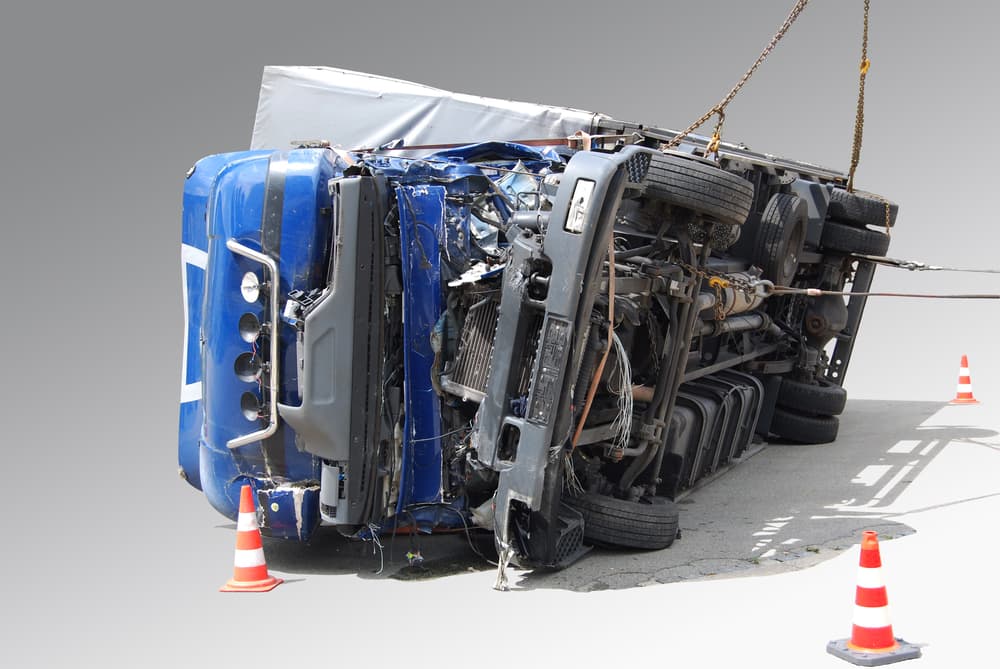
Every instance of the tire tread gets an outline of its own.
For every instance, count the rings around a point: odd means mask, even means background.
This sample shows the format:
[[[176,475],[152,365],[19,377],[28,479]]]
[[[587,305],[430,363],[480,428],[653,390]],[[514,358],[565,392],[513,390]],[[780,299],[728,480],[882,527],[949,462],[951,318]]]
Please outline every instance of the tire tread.
[[[657,498],[657,503],[649,504],[624,500],[602,495],[589,493],[566,499],[567,503],[581,512],[584,518],[584,537],[591,541],[624,547],[646,549],[661,549],[670,546],[675,539],[679,521],[677,507],[673,502],[664,498]]]
[[[653,155],[646,178],[647,194],[675,205],[687,208],[712,217],[724,223],[742,224],[748,216],[753,199],[753,186],[740,176],[713,166],[700,163],[694,160],[667,154],[658,153]]]
[[[776,405],[771,421],[770,432],[782,438],[804,444],[822,444],[834,441],[839,430],[839,420],[837,416],[815,416],[805,415]]]
[[[887,252],[889,247],[890,237],[882,232],[865,228],[860,228],[834,221],[825,221],[823,227],[820,245],[827,250],[848,253],[856,253],[868,255],[882,256]]]

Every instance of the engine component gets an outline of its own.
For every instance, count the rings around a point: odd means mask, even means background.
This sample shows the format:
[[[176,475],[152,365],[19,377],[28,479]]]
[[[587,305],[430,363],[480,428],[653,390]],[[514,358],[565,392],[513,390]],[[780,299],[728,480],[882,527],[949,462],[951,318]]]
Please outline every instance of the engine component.
[[[813,298],[807,309],[803,322],[803,326],[811,345],[821,349],[846,326],[848,317],[847,307],[842,298],[835,295],[826,295]]]
[[[469,309],[461,334],[458,352],[454,363],[449,374],[441,378],[441,387],[446,391],[467,400],[481,402],[485,391],[491,357],[492,357],[499,305],[495,300],[488,299],[475,304]]]

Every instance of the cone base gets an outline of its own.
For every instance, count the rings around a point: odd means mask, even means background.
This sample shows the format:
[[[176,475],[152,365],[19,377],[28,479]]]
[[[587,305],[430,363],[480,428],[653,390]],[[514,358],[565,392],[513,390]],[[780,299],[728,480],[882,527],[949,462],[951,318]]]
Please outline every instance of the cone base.
[[[246,582],[231,580],[219,589],[220,592],[263,592],[270,591],[283,582],[280,578],[270,576],[266,579]]]
[[[897,637],[895,648],[883,650],[862,650],[852,646],[849,639],[842,639],[828,642],[827,652],[856,665],[865,666],[878,666],[921,657],[921,651],[918,646],[906,642]]]
[[[955,398],[948,403],[951,404],[979,404],[980,402],[973,398]]]

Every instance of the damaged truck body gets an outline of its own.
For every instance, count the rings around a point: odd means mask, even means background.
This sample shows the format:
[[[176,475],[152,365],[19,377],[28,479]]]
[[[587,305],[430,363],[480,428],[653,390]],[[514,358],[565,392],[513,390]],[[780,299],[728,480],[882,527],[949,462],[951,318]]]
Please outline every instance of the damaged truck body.
[[[327,68],[266,68],[251,150],[202,158],[186,176],[182,242],[185,330],[179,445],[180,474],[222,514],[236,518],[241,485],[253,485],[263,534],[306,542],[321,523],[357,539],[402,529],[479,528],[494,532],[500,556],[530,567],[565,567],[595,543],[642,549],[666,548],[678,534],[677,497],[747,455],[763,438],[822,444],[834,440],[847,395],[842,387],[876,264],[864,256],[884,256],[897,207],[879,196],[846,190],[844,174],[723,144],[710,154],[705,139],[692,136],[663,151],[676,133],[575,110],[458,95],[405,82]]]

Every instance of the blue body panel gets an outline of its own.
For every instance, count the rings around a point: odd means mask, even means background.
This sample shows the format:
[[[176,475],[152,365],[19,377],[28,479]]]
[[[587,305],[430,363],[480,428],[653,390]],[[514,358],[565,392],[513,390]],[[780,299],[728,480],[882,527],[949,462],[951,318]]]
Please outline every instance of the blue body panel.
[[[446,189],[441,186],[401,186],[396,190],[399,209],[401,254],[403,261],[404,400],[406,413],[403,437],[402,464],[398,511],[411,504],[441,501],[442,472],[439,399],[431,382],[435,354],[431,347],[431,333],[442,312],[439,240],[443,238]]]
[[[209,156],[197,162],[185,182],[182,219],[182,253],[183,305],[185,317],[178,442],[178,458],[183,476],[194,487],[201,489],[199,454],[204,418],[202,383],[202,355],[200,342],[206,278],[208,241],[207,226],[207,208],[217,176],[231,164],[249,160],[269,152],[243,152]]]
[[[306,539],[318,521],[318,497],[311,484],[318,484],[320,462],[296,447],[294,431],[282,423],[274,437],[231,450],[226,445],[229,439],[258,430],[263,422],[244,418],[240,408],[240,397],[247,391],[263,397],[258,381],[242,381],[234,372],[234,360],[244,352],[259,352],[263,342],[247,343],[241,338],[237,325],[242,314],[252,313],[262,322],[266,321],[264,300],[249,305],[238,290],[244,273],[253,272],[263,281],[267,279],[261,265],[231,252],[225,245],[228,238],[252,248],[261,249],[261,228],[268,168],[273,161],[287,161],[280,224],[279,294],[283,297],[292,289],[309,290],[320,286],[325,278],[325,260],[329,243],[329,199],[326,182],[335,174],[329,150],[299,150],[283,154],[267,152],[248,152],[204,159],[195,172],[214,173],[204,208],[207,213],[207,271],[202,290],[188,289],[188,310],[201,316],[189,324],[188,337],[199,331],[204,342],[200,358],[204,397],[193,409],[182,405],[180,457],[186,472],[192,459],[191,437],[199,431],[198,480],[212,506],[231,519],[237,516],[240,486],[248,481],[261,493],[295,501],[303,506],[287,514],[280,511],[289,506],[282,503],[269,524],[267,515],[261,529],[270,535]],[[294,329],[278,323],[280,374],[279,398],[282,403],[298,403]],[[287,483],[297,484],[302,494],[272,490]],[[185,244],[200,242],[185,226]],[[196,293],[204,293],[203,302],[195,303]],[[197,207],[192,205],[192,219],[197,215]]]
[[[258,429],[257,422],[248,422],[241,413],[239,399],[243,392],[257,389],[258,383],[247,383],[238,379],[234,372],[234,361],[242,352],[255,348],[241,339],[237,326],[240,316],[246,312],[255,314],[262,323],[266,318],[262,302],[249,304],[244,301],[239,290],[241,279],[248,271],[256,274],[262,283],[266,278],[259,265],[232,253],[225,245],[228,238],[256,248],[260,248],[260,227],[263,209],[264,188],[269,156],[263,155],[252,159],[229,165],[217,177],[209,204],[208,228],[209,232],[206,296],[203,306],[202,328],[205,344],[203,350],[203,377],[205,389],[205,430],[203,446],[212,449],[224,449],[228,440]],[[253,465],[262,465],[263,456],[258,445],[249,445],[234,453],[253,461]],[[251,473],[264,474],[262,467]]]

